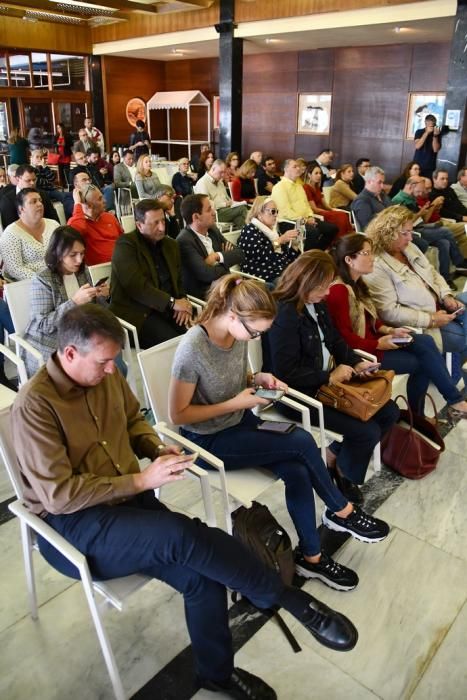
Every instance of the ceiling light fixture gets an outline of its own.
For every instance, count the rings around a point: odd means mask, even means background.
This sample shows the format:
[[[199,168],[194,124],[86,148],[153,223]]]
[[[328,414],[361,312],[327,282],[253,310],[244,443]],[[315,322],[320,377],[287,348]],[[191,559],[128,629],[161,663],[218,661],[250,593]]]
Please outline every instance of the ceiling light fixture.
[[[69,6],[82,7],[84,6],[88,8],[103,9],[115,12],[115,8],[108,7],[104,4],[95,4],[87,2],[83,3],[76,0],[48,0],[54,4],[71,5]]]

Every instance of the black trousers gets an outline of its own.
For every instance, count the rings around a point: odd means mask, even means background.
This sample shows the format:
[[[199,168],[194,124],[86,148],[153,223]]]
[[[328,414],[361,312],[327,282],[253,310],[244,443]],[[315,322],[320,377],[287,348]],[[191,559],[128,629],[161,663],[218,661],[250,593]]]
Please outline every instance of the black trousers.
[[[171,313],[160,313],[153,311],[148,316],[144,322],[138,334],[141,347],[145,349],[184,334],[186,330],[185,326],[179,326],[175,321]]]

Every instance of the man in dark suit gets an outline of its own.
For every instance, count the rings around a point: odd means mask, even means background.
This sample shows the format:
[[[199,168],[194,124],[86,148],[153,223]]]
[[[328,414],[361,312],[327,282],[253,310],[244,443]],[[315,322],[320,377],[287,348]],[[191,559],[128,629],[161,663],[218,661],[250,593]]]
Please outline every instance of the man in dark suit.
[[[27,188],[36,188],[36,176],[34,168],[30,165],[20,165],[16,171],[16,177],[17,183],[16,188],[12,188],[0,198],[0,218],[4,229],[10,224],[18,220],[18,215],[16,201],[16,195],[18,191]],[[44,218],[55,220],[59,223],[58,215],[47,194],[42,190],[38,190],[44,206]]]
[[[212,282],[229,273],[231,266],[241,265],[244,258],[244,252],[226,240],[215,226],[215,212],[211,202],[206,195],[198,194],[185,197],[181,205],[181,212],[186,225],[177,238],[177,243],[180,249],[182,264],[182,275],[183,283],[187,293],[201,299],[205,298]]]
[[[177,243],[165,234],[165,218],[162,204],[156,200],[147,199],[139,201],[135,208],[136,231],[122,236],[117,240],[112,258],[111,289],[111,312],[136,326],[141,346],[147,348],[175,337],[184,333],[192,315],[192,307],[185,295],[182,283],[180,255]]]

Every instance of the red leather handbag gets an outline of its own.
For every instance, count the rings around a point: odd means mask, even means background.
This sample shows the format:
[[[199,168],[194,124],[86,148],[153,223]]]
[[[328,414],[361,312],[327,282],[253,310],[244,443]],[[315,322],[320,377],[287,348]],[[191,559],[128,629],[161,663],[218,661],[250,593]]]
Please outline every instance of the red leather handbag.
[[[386,434],[381,442],[382,454],[382,461],[389,467],[403,476],[410,479],[422,479],[435,469],[438,463],[440,455],[445,449],[444,441],[439,432],[437,426],[432,424],[424,417],[413,414],[405,397],[400,395],[395,400],[402,399],[408,407],[401,410],[399,421]],[[433,397],[427,396],[434,406]],[[435,408],[436,423],[438,422]]]

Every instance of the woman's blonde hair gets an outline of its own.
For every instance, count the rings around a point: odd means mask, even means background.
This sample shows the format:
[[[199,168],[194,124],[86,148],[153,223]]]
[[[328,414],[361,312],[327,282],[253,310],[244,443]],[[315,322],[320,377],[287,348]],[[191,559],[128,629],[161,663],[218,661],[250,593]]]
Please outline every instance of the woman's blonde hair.
[[[397,238],[403,226],[408,222],[413,222],[414,217],[412,211],[401,205],[395,205],[385,209],[376,215],[370,222],[365,231],[365,235],[372,240],[374,255],[378,255],[384,252],[390,252],[393,243]]]
[[[352,168],[355,174],[355,169],[352,163],[344,163],[337,169],[335,180],[342,180],[342,173],[346,171],[347,169]]]
[[[246,223],[250,223],[253,218],[258,218],[258,215],[263,211],[265,206],[267,202],[273,201],[270,195],[265,196],[260,196],[256,197],[252,204],[251,208],[248,212],[246,220]]]
[[[145,158],[149,158],[150,160],[150,156],[147,154],[142,154],[138,159],[136,167],[136,168],[137,173],[144,177],[143,161]]]
[[[331,255],[323,251],[317,250],[311,250],[304,253],[287,267],[282,274],[273,295],[276,300],[283,301],[293,301],[300,313],[305,305],[308,294],[314,289],[331,282],[336,273],[336,267]]]
[[[256,162],[251,159],[247,159],[238,169],[236,173],[237,176],[245,179],[249,179],[250,177],[249,173],[252,171],[256,172],[257,165]]]
[[[245,319],[273,319],[276,314],[276,304],[271,294],[263,283],[232,273],[222,277],[213,284],[208,295],[206,305],[198,316],[197,323],[203,323],[221,315],[230,310],[234,311],[238,317]]]

